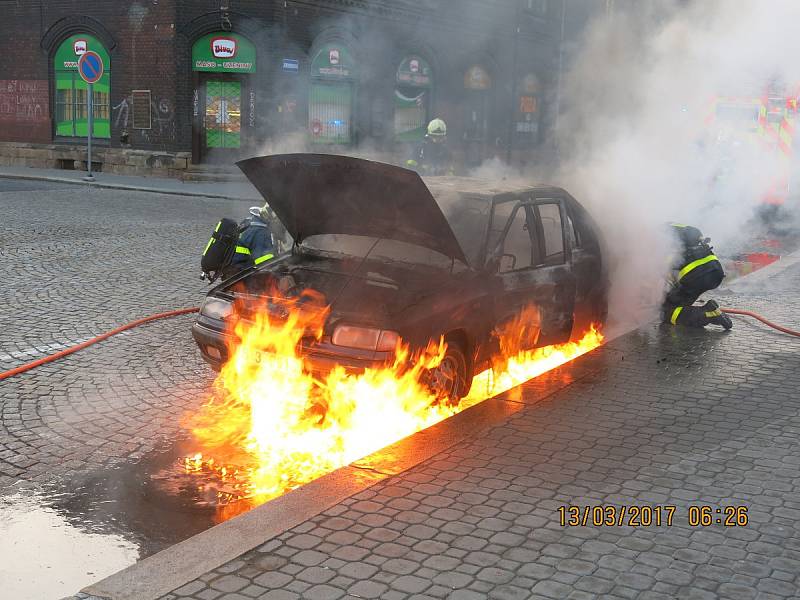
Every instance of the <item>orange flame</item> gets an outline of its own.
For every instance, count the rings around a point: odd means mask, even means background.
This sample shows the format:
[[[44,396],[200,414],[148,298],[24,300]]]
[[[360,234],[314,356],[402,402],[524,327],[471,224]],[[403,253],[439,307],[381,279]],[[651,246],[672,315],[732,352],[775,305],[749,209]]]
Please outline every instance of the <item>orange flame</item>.
[[[503,353],[492,369],[476,375],[470,395],[455,406],[439,401],[421,380],[426,370],[436,367],[447,352],[444,340],[429,344],[427,350],[412,357],[408,347],[399,343],[393,364],[354,375],[337,366],[329,373],[316,377],[308,372],[297,346],[306,338],[320,339],[328,311],[321,298],[306,294],[304,304],[286,301],[284,318],[277,318],[260,308],[249,319],[240,305],[232,322],[238,343],[230,348],[231,356],[215,381],[213,397],[188,423],[203,452],[184,458],[183,467],[187,473],[202,474],[217,484],[217,520],[225,519],[352,462],[570,360],[602,344],[603,337],[594,327],[578,342],[528,351],[520,349],[538,312],[524,313],[498,333]]]

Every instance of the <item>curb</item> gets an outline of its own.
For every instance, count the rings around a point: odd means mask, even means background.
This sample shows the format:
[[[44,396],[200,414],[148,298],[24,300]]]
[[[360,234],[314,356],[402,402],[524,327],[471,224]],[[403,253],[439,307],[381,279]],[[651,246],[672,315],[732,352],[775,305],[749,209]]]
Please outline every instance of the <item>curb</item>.
[[[441,422],[422,430],[353,463],[336,470],[231,519],[167,548],[85,588],[71,599],[112,600],[155,600],[246,553],[356,494],[428,460],[476,433],[500,424],[518,412],[534,405],[561,390],[597,372],[601,367],[588,358],[604,360],[603,345],[516,388],[529,385],[528,398],[522,400],[508,392],[484,400]],[[570,378],[563,377],[563,368],[569,368]]]
[[[40,181],[78,185],[100,188],[155,193],[171,195],[220,199],[249,202],[256,201],[262,201],[261,197],[221,194],[217,194],[209,192],[187,191],[174,189],[99,182],[98,181],[90,182],[78,179],[40,175],[10,174],[0,172],[0,179],[14,179]]]
[[[759,283],[764,280],[777,275],[796,264],[800,261],[800,248],[786,255],[782,256],[777,260],[766,266],[734,279],[720,288],[734,293],[741,290],[738,289],[742,283],[741,288],[745,288],[755,283]]]

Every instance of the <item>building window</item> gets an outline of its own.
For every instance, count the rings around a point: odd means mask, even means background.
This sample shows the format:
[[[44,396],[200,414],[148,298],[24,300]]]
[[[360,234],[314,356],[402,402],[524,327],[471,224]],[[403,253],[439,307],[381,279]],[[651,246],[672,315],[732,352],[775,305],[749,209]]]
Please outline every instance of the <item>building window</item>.
[[[523,4],[526,9],[531,12],[538,16],[546,16],[548,9],[548,0],[523,0]]]
[[[78,34],[67,38],[58,48],[54,57],[55,121],[56,135],[66,137],[86,137],[88,132],[88,86],[78,74],[77,63],[81,55],[90,50],[96,52],[103,59],[104,71],[99,81],[93,85],[93,137],[102,138],[110,138],[110,91],[111,65],[108,53],[102,44],[94,37],[86,34]]]
[[[317,51],[311,63],[311,85],[309,99],[308,124],[311,142],[317,144],[332,144],[345,145],[353,142],[353,111],[355,96],[354,82],[356,74],[354,61],[350,49],[340,44],[326,44]]]
[[[394,133],[396,141],[405,142],[411,142],[421,140],[424,136],[430,116],[432,78],[431,69],[428,63],[419,56],[412,55],[407,57],[401,62],[396,75],[396,84],[394,102]]]

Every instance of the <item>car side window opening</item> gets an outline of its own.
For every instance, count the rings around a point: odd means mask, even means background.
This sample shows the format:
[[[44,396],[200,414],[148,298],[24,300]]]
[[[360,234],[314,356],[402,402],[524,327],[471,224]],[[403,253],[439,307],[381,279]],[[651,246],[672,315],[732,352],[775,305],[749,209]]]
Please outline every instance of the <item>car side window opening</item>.
[[[572,243],[574,248],[582,248],[582,241],[579,229],[575,225],[571,215],[567,214],[567,229],[572,238]]]
[[[543,203],[535,205],[537,210],[542,229],[545,256],[543,261],[545,265],[553,265],[565,263],[564,241],[562,221],[559,204],[555,203]]]
[[[500,272],[515,271],[532,267],[534,263],[534,247],[532,241],[532,229],[529,225],[528,210],[524,205],[518,205],[513,214],[503,242]]]

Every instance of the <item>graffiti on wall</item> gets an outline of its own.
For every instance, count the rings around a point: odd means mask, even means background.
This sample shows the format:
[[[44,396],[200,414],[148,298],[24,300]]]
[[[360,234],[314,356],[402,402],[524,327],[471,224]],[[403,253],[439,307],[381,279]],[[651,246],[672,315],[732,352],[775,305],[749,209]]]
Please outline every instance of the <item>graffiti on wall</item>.
[[[144,141],[154,141],[150,137],[165,137],[174,138],[176,131],[175,111],[172,102],[167,98],[157,98],[151,95],[150,107],[151,119],[151,129],[135,129],[134,131],[141,136]],[[131,108],[133,104],[133,95],[131,91],[119,101],[120,102],[112,106],[113,119],[115,128],[120,128],[127,131],[131,122]]]
[[[0,121],[5,122],[49,124],[49,104],[48,99],[49,89],[47,80],[0,80]]]

